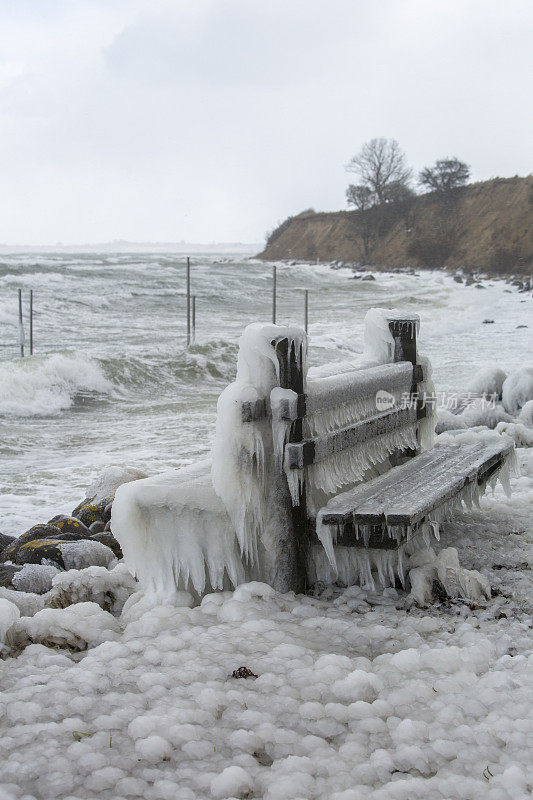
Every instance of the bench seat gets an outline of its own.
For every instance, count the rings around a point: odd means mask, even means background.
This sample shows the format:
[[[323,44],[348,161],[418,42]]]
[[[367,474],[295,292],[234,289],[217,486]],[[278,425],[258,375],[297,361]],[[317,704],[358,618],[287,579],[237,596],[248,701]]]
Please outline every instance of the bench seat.
[[[497,442],[478,442],[472,443],[456,442],[444,444],[422,453],[376,478],[332,498],[317,516],[317,530],[322,526],[335,526],[336,535],[336,545],[387,548],[396,548],[432,517],[438,509],[470,488],[474,499],[477,495],[476,486],[482,491],[492,476],[499,471],[513,451],[513,442],[503,439]]]

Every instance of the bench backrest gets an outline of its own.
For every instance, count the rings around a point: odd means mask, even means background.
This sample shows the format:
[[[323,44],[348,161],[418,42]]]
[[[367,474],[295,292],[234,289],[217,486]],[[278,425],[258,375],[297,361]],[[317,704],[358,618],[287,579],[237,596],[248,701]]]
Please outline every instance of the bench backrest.
[[[381,319],[388,329],[383,333],[389,362],[327,377],[307,380],[306,347],[302,340],[296,341],[278,329],[270,342],[277,365],[277,386],[269,396],[242,403],[242,421],[249,422],[271,417],[275,457],[278,469],[283,468],[291,494],[293,528],[297,547],[304,551],[318,510],[335,494],[386,470],[401,456],[414,456],[420,448],[419,428],[426,411],[417,398],[418,390],[427,377],[425,370],[417,361],[417,317],[381,312]]]

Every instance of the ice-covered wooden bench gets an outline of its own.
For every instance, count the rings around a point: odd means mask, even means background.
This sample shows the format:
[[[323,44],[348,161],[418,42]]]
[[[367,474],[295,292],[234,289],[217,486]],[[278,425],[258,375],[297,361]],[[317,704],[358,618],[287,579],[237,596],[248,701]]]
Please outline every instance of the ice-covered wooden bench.
[[[447,442],[433,448],[434,415],[431,400],[434,394],[428,362],[417,357],[418,318],[375,308],[367,314],[363,364],[329,375],[307,369],[307,337],[300,328],[257,324],[247,327],[241,340],[236,381],[223,392],[218,402],[217,427],[211,462],[128,484],[119,490],[113,508],[112,529],[122,545],[126,561],[145,586],[166,595],[173,589],[191,589],[199,595],[210,589],[227,588],[249,579],[263,580],[281,591],[302,591],[311,583],[338,577],[345,583],[373,584],[376,573],[382,586],[403,578],[404,559],[439,534],[438,526],[461,502],[475,504],[489,482],[504,478],[514,447],[506,437],[468,442],[449,437]]]

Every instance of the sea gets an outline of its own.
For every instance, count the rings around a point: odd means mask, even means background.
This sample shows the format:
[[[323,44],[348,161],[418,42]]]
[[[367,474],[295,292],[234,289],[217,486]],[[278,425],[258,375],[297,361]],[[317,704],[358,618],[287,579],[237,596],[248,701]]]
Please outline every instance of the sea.
[[[208,454],[214,431],[217,397],[235,374],[239,338],[247,323],[271,320],[273,264],[255,259],[252,253],[195,253],[191,258],[191,290],[196,298],[196,337],[188,348],[186,340],[186,262],[185,253],[65,253],[0,255],[0,532],[15,536],[59,513],[69,513],[85,495],[85,487],[108,465],[134,466],[151,474],[188,464]],[[277,263],[277,323],[304,323],[304,290],[309,292],[309,359],[312,366],[339,361],[357,361],[363,351],[363,319],[372,306],[399,309],[420,315],[419,350],[432,361],[436,388],[443,398],[466,392],[476,371],[496,364],[508,372],[526,365],[533,348],[532,296],[502,279],[486,279],[468,286],[443,271],[372,273],[374,280],[355,278],[351,269],[311,263]],[[21,289],[26,343],[24,359],[20,354],[17,290]],[[34,297],[34,355],[29,354],[29,290]]]

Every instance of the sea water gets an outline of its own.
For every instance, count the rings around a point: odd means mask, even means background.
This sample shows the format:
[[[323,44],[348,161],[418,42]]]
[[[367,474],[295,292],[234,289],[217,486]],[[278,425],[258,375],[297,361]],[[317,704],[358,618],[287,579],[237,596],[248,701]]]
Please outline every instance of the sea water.
[[[196,342],[186,348],[185,255],[167,253],[91,253],[0,255],[0,531],[15,536],[61,512],[69,512],[84,495],[85,487],[103,467],[113,464],[134,466],[151,474],[190,463],[208,453],[214,430],[217,396],[235,374],[238,337],[247,323],[271,320],[272,265],[236,254],[196,254],[191,260],[191,288],[196,297]],[[304,323],[304,290],[309,289],[310,346],[309,359],[312,365],[356,359],[362,352],[363,317],[371,306],[393,307],[421,315],[420,350],[432,360],[438,397],[445,391],[452,405],[457,394],[466,391],[476,370],[497,364],[508,372],[522,366],[533,345],[532,297],[499,280],[483,280],[481,288],[459,284],[444,272],[375,273],[376,281],[354,280],[351,270],[311,264],[278,265],[278,323]],[[27,356],[21,360],[18,339],[18,288],[22,288]],[[28,290],[34,289],[34,355],[29,357]]]

